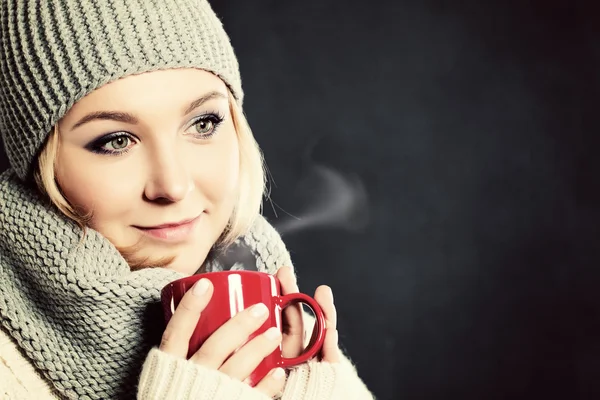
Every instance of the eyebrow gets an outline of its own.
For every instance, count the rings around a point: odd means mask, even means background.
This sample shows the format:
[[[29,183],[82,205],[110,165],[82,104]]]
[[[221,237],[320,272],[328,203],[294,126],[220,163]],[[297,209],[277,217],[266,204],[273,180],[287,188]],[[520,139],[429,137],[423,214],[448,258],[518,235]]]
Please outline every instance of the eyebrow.
[[[112,111],[96,111],[88,114],[81,118],[78,122],[74,124],[71,130],[73,130],[89,122],[96,120],[111,120],[131,124],[138,124],[138,118],[128,113]],[[217,91],[212,91],[191,102],[182,115],[186,115],[198,107],[210,100],[219,98],[223,99],[227,99],[227,96],[221,92]]]
[[[229,98],[226,95],[219,91],[213,91],[204,95],[190,103],[190,104],[185,110],[183,114],[185,115],[189,113],[206,102],[213,99],[225,99]]]
[[[125,123],[132,124],[138,124],[138,119],[132,115],[127,113],[110,111],[97,111],[86,115],[73,125],[74,126],[70,129],[73,130],[85,124],[94,120],[112,120]]]

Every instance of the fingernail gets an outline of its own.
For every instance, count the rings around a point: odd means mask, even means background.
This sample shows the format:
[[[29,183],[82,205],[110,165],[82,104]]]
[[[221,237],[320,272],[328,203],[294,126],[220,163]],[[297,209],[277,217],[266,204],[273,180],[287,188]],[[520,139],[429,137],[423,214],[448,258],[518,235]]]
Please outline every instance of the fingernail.
[[[202,279],[196,283],[192,289],[193,294],[196,296],[200,296],[204,295],[207,291],[210,285],[208,280],[204,278]]]
[[[327,289],[328,287],[328,294],[330,297],[333,303],[334,299],[333,294],[331,287],[328,286]]]
[[[254,317],[260,317],[265,315],[268,311],[268,310],[265,304],[261,303],[259,303],[252,307],[251,311],[251,315]]]
[[[272,376],[273,378],[278,380],[284,378],[285,376],[285,371],[281,368],[276,368],[272,374]]]
[[[280,333],[279,329],[275,327],[271,327],[266,331],[264,332],[264,336],[269,340],[275,340],[279,338],[280,337]]]

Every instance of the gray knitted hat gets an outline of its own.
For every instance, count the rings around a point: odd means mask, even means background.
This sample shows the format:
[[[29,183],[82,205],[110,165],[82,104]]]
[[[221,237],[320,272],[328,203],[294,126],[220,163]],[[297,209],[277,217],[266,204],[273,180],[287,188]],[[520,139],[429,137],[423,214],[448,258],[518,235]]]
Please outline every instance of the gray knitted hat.
[[[243,97],[238,66],[232,47],[220,21],[206,0],[0,0],[0,129],[10,164],[20,178],[24,180],[47,135],[73,104],[100,86],[125,76],[161,69],[183,67],[195,67],[212,72],[223,80],[241,104]]]

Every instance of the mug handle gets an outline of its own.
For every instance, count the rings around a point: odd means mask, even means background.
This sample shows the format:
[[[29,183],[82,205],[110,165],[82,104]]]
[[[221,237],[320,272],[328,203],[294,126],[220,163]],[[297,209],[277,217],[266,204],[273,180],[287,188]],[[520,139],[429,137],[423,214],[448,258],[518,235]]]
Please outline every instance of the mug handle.
[[[311,308],[315,315],[315,324],[310,342],[302,354],[297,357],[291,358],[282,357],[281,363],[281,367],[286,368],[306,362],[317,354],[321,350],[325,337],[325,318],[322,309],[314,299],[307,295],[300,293],[293,293],[276,297],[276,304],[282,309],[294,303],[305,303]]]
[[[173,284],[167,284],[161,291],[161,301],[165,323],[167,324],[172,316],[173,312],[172,313],[173,291]]]

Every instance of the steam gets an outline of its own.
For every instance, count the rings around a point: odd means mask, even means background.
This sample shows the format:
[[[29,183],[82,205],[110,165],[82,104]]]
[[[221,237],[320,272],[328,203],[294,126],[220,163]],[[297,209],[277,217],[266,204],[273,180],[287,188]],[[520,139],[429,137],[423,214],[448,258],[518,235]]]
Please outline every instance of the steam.
[[[281,236],[315,228],[335,228],[350,231],[359,231],[365,228],[369,221],[369,211],[368,196],[363,183],[358,176],[345,174],[313,161],[309,161],[306,175],[299,181],[295,189],[295,195],[304,206],[296,217],[286,212],[272,223]],[[203,266],[196,273],[230,270],[258,270],[254,254],[243,242],[239,241],[207,258]],[[272,202],[275,213],[275,204]]]
[[[281,235],[296,233],[300,231],[316,228],[334,228],[352,231],[358,231],[364,229],[369,221],[368,195],[364,185],[358,176],[344,174],[324,165],[315,162],[311,162],[306,176],[298,182],[295,192],[297,196],[305,206],[297,216],[292,215],[282,216],[274,221],[274,226]]]

